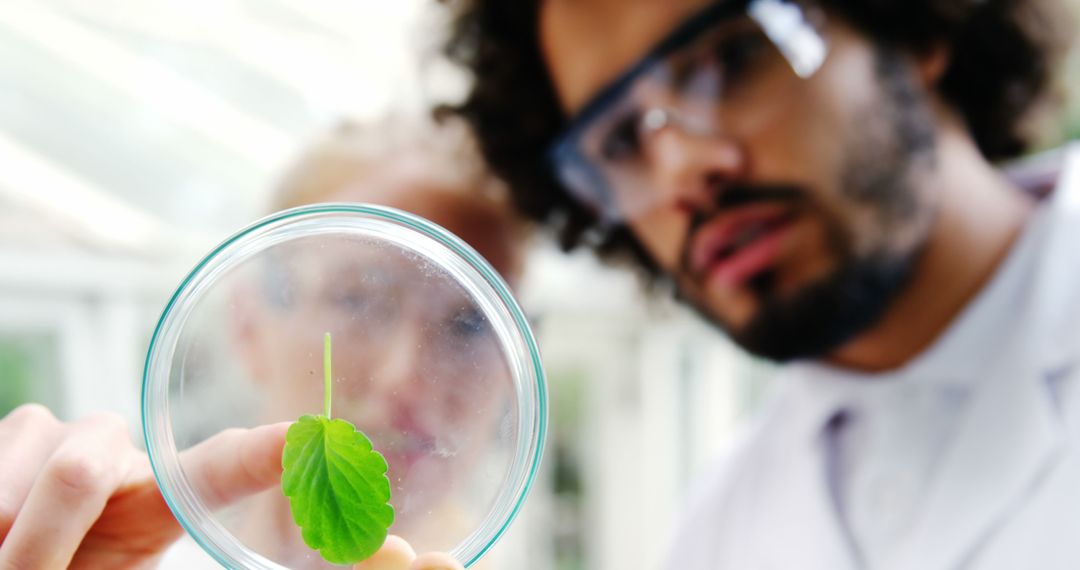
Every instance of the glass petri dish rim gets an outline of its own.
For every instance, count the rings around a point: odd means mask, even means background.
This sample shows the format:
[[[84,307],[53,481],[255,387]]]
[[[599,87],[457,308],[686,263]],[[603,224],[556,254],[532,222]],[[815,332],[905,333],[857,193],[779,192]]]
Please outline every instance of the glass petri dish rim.
[[[548,399],[545,376],[538,347],[524,312],[511,293],[508,285],[487,261],[467,243],[434,222],[404,211],[389,207],[362,203],[321,203],[293,208],[269,215],[239,230],[218,244],[196,264],[180,283],[165,306],[152,334],[144,364],[141,399],[142,423],[144,442],[155,479],[168,506],[183,528],[208,554],[225,567],[237,567],[199,528],[213,527],[219,533],[227,535],[227,531],[209,517],[209,512],[201,512],[202,524],[195,524],[173,494],[179,491],[181,502],[193,504],[194,492],[184,479],[174,452],[172,466],[162,454],[162,443],[175,450],[171,429],[165,426],[164,441],[155,434],[161,429],[153,425],[154,416],[151,377],[155,362],[154,357],[180,300],[192,284],[224,252],[252,234],[300,218],[331,214],[360,215],[411,230],[440,244],[478,273],[509,314],[514,332],[527,351],[526,361],[532,381],[531,401],[529,436],[519,435],[514,464],[523,463],[518,480],[512,481],[507,493],[500,493],[497,503],[478,529],[463,542],[466,548],[455,551],[467,569],[483,557],[507,530],[520,511],[536,479],[546,440]],[[178,474],[184,484],[177,490],[171,481]],[[271,562],[257,567],[277,569],[280,565]],[[243,556],[258,565],[259,561],[248,554]]]

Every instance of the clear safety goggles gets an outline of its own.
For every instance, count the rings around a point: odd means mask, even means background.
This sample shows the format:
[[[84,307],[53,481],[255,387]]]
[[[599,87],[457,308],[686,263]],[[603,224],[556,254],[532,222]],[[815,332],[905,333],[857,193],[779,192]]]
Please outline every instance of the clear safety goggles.
[[[608,225],[637,218],[656,206],[663,198],[663,183],[655,178],[665,157],[659,144],[664,132],[700,139],[719,136],[745,136],[763,129],[778,111],[795,103],[794,86],[813,75],[825,61],[827,44],[804,6],[787,0],[718,1],[678,27],[625,74],[605,88],[584,107],[550,149],[549,159],[556,176],[567,190]]]

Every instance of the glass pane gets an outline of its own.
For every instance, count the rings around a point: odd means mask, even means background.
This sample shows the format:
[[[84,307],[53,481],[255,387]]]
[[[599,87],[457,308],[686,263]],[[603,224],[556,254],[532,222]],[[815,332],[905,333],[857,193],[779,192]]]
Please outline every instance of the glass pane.
[[[29,402],[37,402],[47,406],[59,415],[64,411],[58,408],[62,402],[60,390],[59,352],[55,335],[48,333],[24,333],[0,332],[0,417],[5,415],[19,405]]]

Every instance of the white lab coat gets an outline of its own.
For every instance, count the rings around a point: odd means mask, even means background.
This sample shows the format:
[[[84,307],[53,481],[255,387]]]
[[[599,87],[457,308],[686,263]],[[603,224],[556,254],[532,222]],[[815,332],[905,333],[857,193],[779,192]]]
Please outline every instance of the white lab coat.
[[[1080,147],[1068,150],[1059,184],[1038,213],[1037,246],[1025,255],[1022,285],[994,299],[995,306],[979,307],[979,318],[991,326],[970,327],[988,349],[968,357],[976,388],[945,445],[911,532],[904,535],[896,556],[870,570],[1080,570]],[[798,376],[785,379],[778,395],[755,424],[742,432],[724,462],[693,498],[666,567],[675,570],[759,570],[786,569],[859,570],[866,568],[842,523],[823,466],[820,432],[806,427],[821,419],[805,408]],[[972,330],[964,340],[971,346]]]

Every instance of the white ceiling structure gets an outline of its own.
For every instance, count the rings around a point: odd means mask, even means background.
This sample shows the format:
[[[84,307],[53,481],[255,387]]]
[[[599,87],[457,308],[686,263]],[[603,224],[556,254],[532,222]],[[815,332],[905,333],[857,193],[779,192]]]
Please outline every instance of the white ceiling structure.
[[[392,110],[416,111],[426,104],[419,91],[421,56],[433,50],[431,2],[413,0],[0,0],[0,246],[67,243],[98,250],[152,255],[186,243],[198,248],[262,214],[264,196],[276,177],[305,142],[342,117],[365,119]]]

